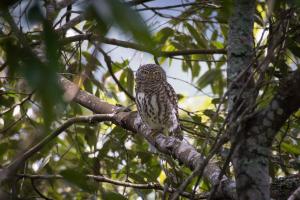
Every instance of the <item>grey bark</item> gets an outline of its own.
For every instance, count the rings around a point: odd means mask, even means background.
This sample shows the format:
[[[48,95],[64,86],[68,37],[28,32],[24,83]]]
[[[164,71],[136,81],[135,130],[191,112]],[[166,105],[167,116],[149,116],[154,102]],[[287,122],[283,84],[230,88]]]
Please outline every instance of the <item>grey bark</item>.
[[[227,71],[229,86],[229,124],[238,122],[242,120],[243,116],[248,115],[247,120],[241,121],[238,126],[230,129],[231,139],[234,150],[232,161],[235,171],[237,195],[239,200],[265,200],[270,199],[270,191],[269,160],[271,145],[276,134],[291,114],[299,109],[300,103],[300,96],[299,92],[300,86],[300,74],[299,70],[294,72],[284,81],[282,81],[281,86],[271,102],[266,108],[258,111],[254,111],[255,99],[257,94],[254,87],[251,69],[253,65],[254,58],[253,49],[253,38],[252,33],[253,29],[255,6],[255,1],[241,0],[236,0],[230,24],[228,48],[228,67]]]
[[[254,98],[251,93],[252,89],[250,84],[251,80],[251,64],[253,61],[253,38],[252,34],[254,21],[255,4],[255,0],[234,0],[234,6],[229,28],[228,41],[228,65],[227,72],[229,89],[228,102],[228,109],[230,114],[229,121],[229,125],[239,120],[241,113],[245,111],[252,103]],[[269,195],[268,158],[268,148],[259,147],[257,141],[258,138],[246,138],[246,133],[244,127],[240,126],[230,131],[231,139],[233,146],[232,148],[235,148],[232,160],[235,172],[238,199],[268,199]],[[259,157],[254,152],[259,149]]]

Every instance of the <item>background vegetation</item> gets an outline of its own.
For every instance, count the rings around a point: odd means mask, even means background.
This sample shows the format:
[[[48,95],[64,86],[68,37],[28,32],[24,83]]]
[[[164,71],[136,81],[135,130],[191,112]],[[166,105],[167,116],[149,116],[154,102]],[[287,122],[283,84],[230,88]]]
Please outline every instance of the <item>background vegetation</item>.
[[[166,191],[176,190],[192,174],[192,178],[185,186],[180,198],[207,198],[214,187],[220,183],[200,176],[207,171],[191,174],[196,167],[180,163],[176,153],[173,165],[166,167],[181,180],[177,184],[167,177],[160,163],[162,155],[150,151],[149,142],[127,123],[116,122],[110,116],[104,115],[93,118],[75,118],[82,116],[89,116],[94,113],[105,114],[136,110],[134,100],[134,72],[140,64],[155,63],[162,65],[167,72],[170,81],[178,93],[180,110],[180,118],[186,141],[203,156],[210,156],[210,162],[219,167],[229,180],[234,180],[234,170],[227,158],[231,158],[233,140],[222,136],[230,133],[230,127],[250,118],[239,113],[240,118],[231,118],[231,88],[227,80],[232,78],[228,69],[229,20],[236,8],[231,1],[187,1],[134,0],[128,1],[106,0],[97,1],[65,0],[61,1],[51,0],[16,0],[14,1],[1,1],[0,6],[0,132],[1,200],[10,197],[18,199],[162,199],[164,195],[164,185],[170,188]],[[299,69],[300,46],[299,1],[257,1],[255,5],[253,36],[254,40],[250,74],[254,81],[250,95],[255,96],[254,103],[242,105],[251,109],[252,117],[256,111],[267,107],[286,79]],[[298,187],[300,181],[298,173],[300,162],[300,143],[299,139],[300,111],[292,113],[282,125],[270,145],[269,174],[273,181],[272,194],[274,198],[285,199]],[[88,102],[77,96],[78,89],[89,93],[112,106],[105,107],[94,99]],[[297,89],[287,95],[294,99]],[[30,148],[37,144],[39,148],[30,153]],[[248,88],[248,82],[244,81],[244,87]],[[248,51],[238,49],[242,54]],[[64,82],[66,78],[74,83]],[[118,107],[118,111],[108,112]],[[290,105],[286,105],[287,111]]]

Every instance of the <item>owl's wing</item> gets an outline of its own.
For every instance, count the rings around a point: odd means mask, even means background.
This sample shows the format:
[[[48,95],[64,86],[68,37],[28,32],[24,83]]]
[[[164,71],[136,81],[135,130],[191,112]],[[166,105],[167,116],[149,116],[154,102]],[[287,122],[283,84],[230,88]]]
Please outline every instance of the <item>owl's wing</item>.
[[[168,99],[170,99],[171,104],[173,105],[176,111],[176,115],[178,119],[178,101],[177,96],[172,86],[168,83],[166,83],[166,91]]]
[[[166,85],[166,90],[167,96],[170,101],[170,102],[173,106],[174,109],[176,113],[177,122],[173,122],[176,124],[176,128],[172,131],[175,137],[179,138],[181,140],[183,139],[183,135],[182,134],[179,120],[178,109],[178,101],[177,96],[172,86],[168,83]]]

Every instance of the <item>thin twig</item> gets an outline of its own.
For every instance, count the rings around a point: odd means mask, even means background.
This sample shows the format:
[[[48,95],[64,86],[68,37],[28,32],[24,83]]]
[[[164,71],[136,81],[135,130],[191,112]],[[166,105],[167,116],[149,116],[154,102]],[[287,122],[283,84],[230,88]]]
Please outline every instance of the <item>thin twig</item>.
[[[96,44],[96,46],[97,50],[98,50],[103,54],[104,58],[105,61],[109,72],[113,79],[120,89],[121,90],[133,101],[135,101],[135,97],[133,97],[133,95],[128,92],[119,81],[114,74],[113,70],[112,69],[112,61],[109,55]]]
[[[198,8],[204,8],[202,7],[209,8],[219,8],[221,7],[213,4],[207,4],[199,2],[188,2],[190,3],[185,3],[172,5],[160,7],[154,7],[142,8],[136,9],[136,11],[140,11],[155,10],[164,10],[174,8],[190,6],[196,6]]]
[[[163,191],[164,187],[159,184],[160,183],[152,182],[144,184],[120,181],[111,179],[100,175],[86,175],[87,178],[92,179],[95,181],[100,182],[110,183],[111,184],[120,186],[129,187],[140,189],[151,189]],[[18,174],[16,175],[19,179],[26,178],[33,180],[43,179],[47,180],[52,179],[63,179],[64,177],[60,175],[40,175],[22,174]],[[189,192],[185,192],[181,194],[184,197],[191,198],[192,196]],[[207,195],[198,195],[197,194],[196,199],[203,199],[207,197]],[[166,189],[170,192],[174,192],[174,188],[170,187]],[[43,196],[43,198],[47,198],[43,195],[40,195],[40,193],[38,194],[41,196]]]
[[[48,200],[53,200],[47,197],[39,191],[37,187],[36,186],[34,181],[36,180],[34,179],[29,179],[31,180],[31,184],[36,193],[42,198]]]
[[[19,106],[23,105],[26,101],[30,100],[31,96],[32,98],[33,93],[34,92],[30,93],[27,97],[23,98],[20,102],[16,103],[2,112],[0,113],[0,117],[8,112],[9,112],[16,107]]]
[[[97,40],[102,42],[102,43],[119,46],[121,47],[134,49],[140,51],[147,52],[162,57],[169,57],[186,55],[199,54],[225,54],[227,53],[226,49],[190,49],[171,51],[163,51],[150,49],[142,45],[135,43],[116,39],[104,37],[99,36],[99,35],[89,33],[87,34],[80,34],[62,39],[61,42],[62,44],[66,44],[77,41],[88,40]],[[63,26],[60,28],[56,30],[60,30]]]
[[[23,153],[22,153],[13,161],[5,168],[6,172],[6,176],[3,176],[4,179],[12,176],[24,162],[32,156],[43,148],[60,134],[68,128],[75,123],[90,123],[106,121],[111,121],[115,123],[117,123],[117,122],[114,118],[114,114],[98,114],[94,115],[88,116],[83,116],[71,118],[69,119],[52,133],[48,135],[38,143],[29,148]]]

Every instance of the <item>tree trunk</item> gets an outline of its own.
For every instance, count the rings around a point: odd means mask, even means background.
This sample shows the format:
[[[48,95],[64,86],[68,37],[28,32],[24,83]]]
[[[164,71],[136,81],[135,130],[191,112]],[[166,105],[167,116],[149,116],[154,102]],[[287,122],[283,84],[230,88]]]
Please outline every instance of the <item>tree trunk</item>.
[[[229,91],[228,101],[229,109],[229,123],[232,146],[234,149],[232,160],[235,172],[238,199],[243,200],[243,199],[264,200],[270,198],[269,185],[268,159],[269,151],[264,134],[260,134],[262,130],[258,129],[250,120],[245,123],[240,124],[234,128],[232,124],[237,124],[247,114],[252,113],[256,95],[253,88],[252,68],[254,59],[253,46],[253,30],[255,7],[255,0],[236,0],[230,22],[229,32],[228,53],[228,70],[227,68]]]

